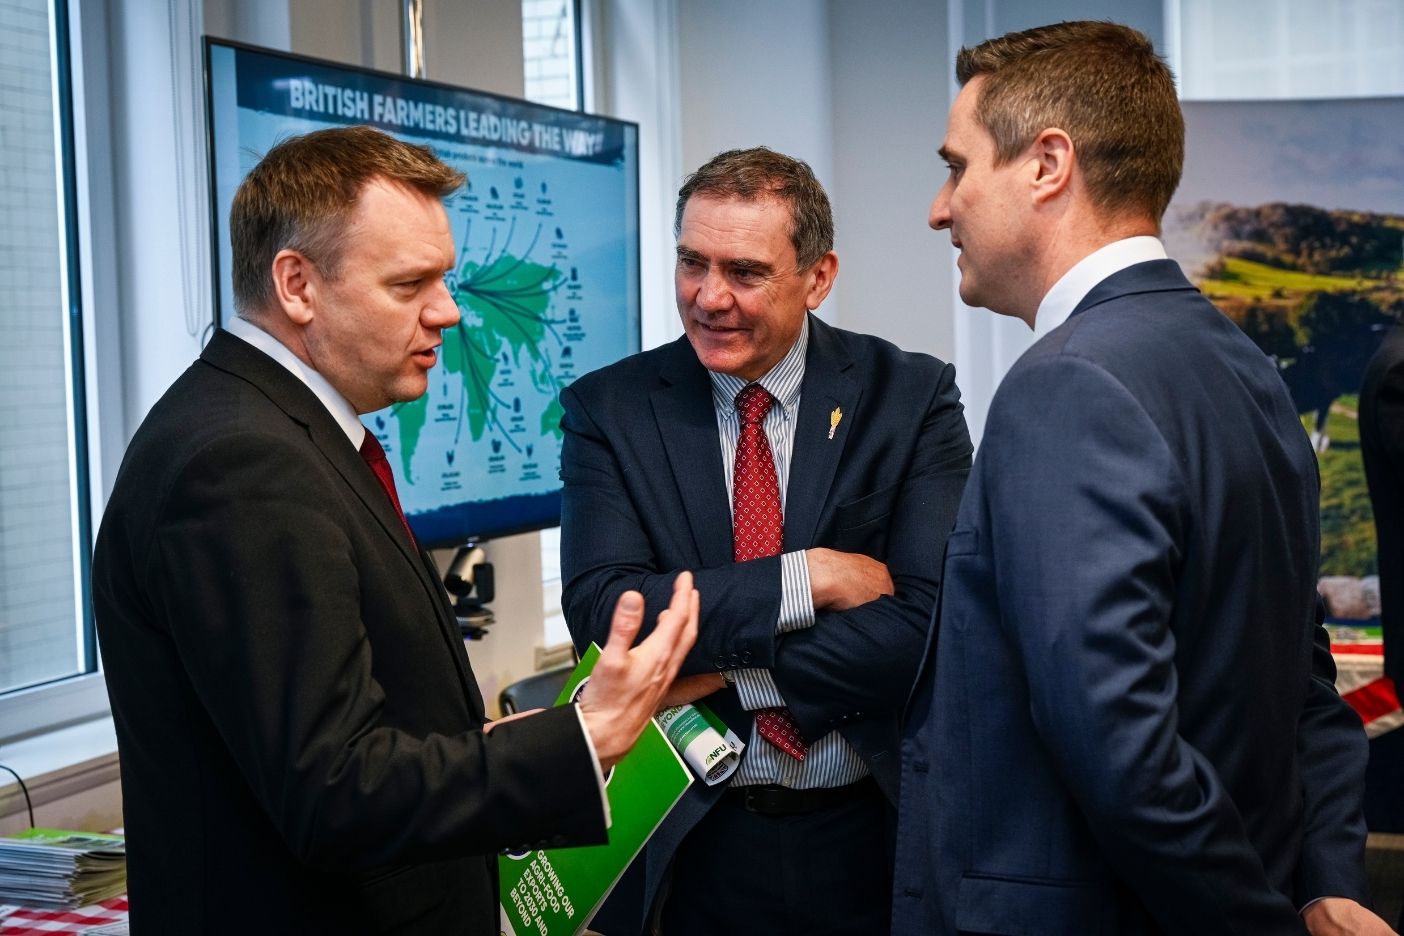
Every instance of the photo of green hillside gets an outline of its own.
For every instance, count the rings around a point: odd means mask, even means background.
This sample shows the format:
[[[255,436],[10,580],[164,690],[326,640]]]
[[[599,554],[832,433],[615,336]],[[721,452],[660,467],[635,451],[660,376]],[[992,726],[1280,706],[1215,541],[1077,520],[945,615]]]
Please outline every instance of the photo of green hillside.
[[[1164,219],[1162,238],[1171,257],[1178,261],[1192,281],[1275,362],[1318,455],[1321,473],[1322,587],[1330,617],[1366,625],[1380,613],[1374,527],[1360,450],[1357,398],[1366,366],[1387,330],[1404,315],[1404,140],[1404,100],[1390,98],[1184,102],[1186,145],[1183,179]]]
[[[1319,456],[1322,479],[1322,575],[1370,576],[1377,573],[1373,523],[1359,447],[1356,401],[1364,369],[1385,330],[1404,314],[1404,214],[1369,213],[1278,202],[1249,206],[1204,201],[1187,207],[1173,206],[1165,224],[1177,243],[1196,243],[1201,261],[1187,271],[1197,286],[1277,364]]]

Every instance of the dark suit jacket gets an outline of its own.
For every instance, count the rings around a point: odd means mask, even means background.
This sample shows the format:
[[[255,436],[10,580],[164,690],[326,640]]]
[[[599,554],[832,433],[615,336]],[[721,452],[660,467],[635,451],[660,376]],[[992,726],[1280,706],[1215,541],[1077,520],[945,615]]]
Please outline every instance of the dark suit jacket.
[[[685,337],[581,378],[562,394],[564,409],[562,563],[564,612],[578,647],[605,638],[612,606],[625,589],[641,590],[650,609],[664,607],[676,572],[693,569],[702,600],[698,642],[683,666],[685,675],[743,667],[769,667],[805,738],[815,739],[837,729],[866,762],[889,799],[896,803],[898,715],[925,639],[940,575],[939,558],[968,472],[971,450],[952,367],[928,356],[903,352],[886,341],[833,328],[813,316],[786,497],[784,551],[821,546],[869,555],[888,564],[897,593],[845,613],[819,612],[814,627],[777,637],[775,629],[781,598],[780,557],[733,563],[732,527],[710,379]],[[723,791],[697,783],[655,836],[633,874],[616,891],[596,927],[612,934],[640,931],[643,915],[676,845]],[[743,738],[749,737],[752,719],[730,688],[705,700]],[[830,440],[831,412],[838,406],[844,413]]]
[[[406,535],[387,497],[331,415],[301,382],[261,352],[222,331],[152,410],[130,445],[103,520],[92,568],[96,615],[119,742],[134,932],[497,933],[495,850],[512,845],[603,841],[603,821],[590,756],[573,711],[563,709],[483,734],[484,708],[444,591]]]
[[[1404,688],[1404,326],[1395,326],[1386,336],[1367,367],[1359,401],[1359,426],[1362,454],[1376,528],[1381,599],[1381,616],[1385,640],[1385,672],[1397,685]]]
[[[1329,646],[1315,619],[1318,546],[1317,466],[1297,414],[1272,363],[1186,281],[1174,261],[1154,261],[1122,270],[1094,288],[1066,323],[1034,345],[1007,374],[992,403],[982,445],[948,546],[938,626],[905,725],[893,934],[1263,934],[1303,932],[1297,910],[1309,899],[1330,894],[1364,899],[1361,802],[1365,744],[1358,718],[1335,696]]]

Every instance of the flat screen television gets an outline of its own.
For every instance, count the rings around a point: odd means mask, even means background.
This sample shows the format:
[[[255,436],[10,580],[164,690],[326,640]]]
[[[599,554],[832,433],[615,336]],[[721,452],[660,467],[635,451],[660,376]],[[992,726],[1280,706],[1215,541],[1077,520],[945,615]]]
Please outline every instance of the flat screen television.
[[[463,314],[460,324],[447,332],[425,397],[362,417],[384,446],[394,468],[400,499],[414,531],[425,546],[449,546],[558,525],[560,512],[559,460],[561,444],[559,391],[581,375],[638,350],[640,341],[638,125],[479,92],[206,38],[205,47],[215,254],[216,313],[220,321],[234,314],[228,217],[233,195],[246,173],[274,143],[291,135],[339,125],[371,125],[416,144],[429,145],[441,159],[468,174],[468,185],[445,202],[459,252],[449,285]]]

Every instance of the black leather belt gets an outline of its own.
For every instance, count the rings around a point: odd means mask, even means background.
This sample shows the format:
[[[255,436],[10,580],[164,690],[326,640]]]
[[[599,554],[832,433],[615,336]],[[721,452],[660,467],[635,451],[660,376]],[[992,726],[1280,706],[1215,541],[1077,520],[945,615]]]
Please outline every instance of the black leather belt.
[[[794,789],[777,785],[752,785],[727,788],[725,798],[749,812],[766,815],[793,815],[809,813],[832,807],[858,798],[876,790],[876,785],[870,776],[854,783],[832,788]]]

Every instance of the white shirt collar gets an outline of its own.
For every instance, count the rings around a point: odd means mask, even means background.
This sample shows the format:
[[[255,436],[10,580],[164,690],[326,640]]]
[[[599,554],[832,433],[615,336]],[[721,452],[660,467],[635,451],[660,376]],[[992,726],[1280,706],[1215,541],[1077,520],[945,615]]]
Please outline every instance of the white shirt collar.
[[[798,402],[804,375],[809,334],[809,317],[806,313],[800,335],[783,358],[764,375],[755,381],[765,388],[776,400],[787,414],[792,413]],[[731,375],[708,371],[712,383],[714,404],[719,412],[735,415],[735,398],[750,382]]]
[[[1085,257],[1065,273],[1046,294],[1040,304],[1035,316],[1034,339],[1038,340],[1066,321],[1077,306],[1095,286],[1115,273],[1133,265],[1146,261],[1167,259],[1165,248],[1157,237],[1142,235],[1115,241],[1102,247]]]
[[[345,433],[352,446],[359,450],[366,431],[351,403],[335,389],[325,377],[301,360],[289,349],[274,337],[251,322],[239,316],[233,316],[224,323],[225,330],[266,354],[304,383],[321,402]]]

